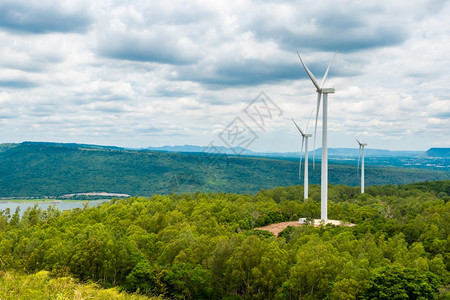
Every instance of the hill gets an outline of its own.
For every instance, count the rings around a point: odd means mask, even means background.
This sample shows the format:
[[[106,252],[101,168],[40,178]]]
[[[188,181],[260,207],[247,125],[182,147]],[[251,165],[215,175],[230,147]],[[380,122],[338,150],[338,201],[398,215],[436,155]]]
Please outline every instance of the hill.
[[[102,192],[149,196],[157,193],[162,194],[199,191],[212,192],[254,193],[261,189],[298,184],[298,160],[293,158],[273,158],[249,156],[217,155],[209,155],[205,153],[186,153],[130,150],[121,148],[92,145],[48,143],[25,142],[20,144],[7,145],[0,148],[0,197],[32,197],[55,196],[75,193]],[[444,180],[450,178],[450,172],[410,168],[408,169],[371,165],[369,160],[366,169],[366,185],[400,184],[430,180]],[[357,186],[359,182],[355,160],[342,162],[330,160],[329,169],[329,183]],[[310,167],[310,183],[320,183],[320,163],[314,170]]]
[[[450,148],[430,148],[426,153],[427,156],[432,157],[450,157]]]

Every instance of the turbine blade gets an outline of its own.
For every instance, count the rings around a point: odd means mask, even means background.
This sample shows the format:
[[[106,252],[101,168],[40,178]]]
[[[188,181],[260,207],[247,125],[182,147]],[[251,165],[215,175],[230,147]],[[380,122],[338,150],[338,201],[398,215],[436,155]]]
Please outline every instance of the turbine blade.
[[[316,145],[317,127],[318,117],[320,108],[321,94],[319,91],[318,93],[317,103],[316,112],[315,128],[314,135],[314,144],[313,149],[314,147],[313,158],[313,170],[315,167],[315,155]]]
[[[335,57],[337,53],[335,53],[330,62],[328,66],[324,76],[321,83],[321,87],[322,89],[324,85],[327,78],[327,77],[331,64]]]
[[[317,80],[313,74],[304,63],[302,60],[300,55],[298,51],[297,52],[298,56],[305,70],[315,86],[318,91],[320,90],[319,84],[318,84]]]
[[[311,112],[306,126],[305,133],[307,132],[308,126],[312,115],[314,111],[314,107]]]
[[[356,138],[355,139],[358,143],[361,147],[361,142]]]
[[[304,133],[303,132],[297,124],[293,118],[292,119],[292,120],[299,131],[302,135],[303,137],[304,135]]]

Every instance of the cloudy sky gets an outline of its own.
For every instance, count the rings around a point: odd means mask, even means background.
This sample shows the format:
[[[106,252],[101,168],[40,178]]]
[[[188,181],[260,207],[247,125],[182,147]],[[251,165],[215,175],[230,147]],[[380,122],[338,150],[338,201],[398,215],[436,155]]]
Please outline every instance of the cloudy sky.
[[[134,147],[193,144],[245,146],[254,151],[299,151],[300,137],[290,118],[295,118],[300,126],[305,127],[311,115],[308,131],[314,131],[316,96],[315,89],[302,68],[296,53],[299,49],[305,62],[320,81],[334,52],[338,52],[331,66],[326,85],[337,91],[329,97],[329,147],[357,147],[354,137],[362,138],[372,148],[396,150],[426,150],[431,147],[450,147],[450,1],[437,0],[397,1],[359,1],[349,0],[327,1],[184,1],[0,0],[0,142],[44,141],[85,143]],[[246,130],[247,138],[237,137]],[[320,148],[320,134],[316,145]],[[318,133],[322,130],[319,119]]]

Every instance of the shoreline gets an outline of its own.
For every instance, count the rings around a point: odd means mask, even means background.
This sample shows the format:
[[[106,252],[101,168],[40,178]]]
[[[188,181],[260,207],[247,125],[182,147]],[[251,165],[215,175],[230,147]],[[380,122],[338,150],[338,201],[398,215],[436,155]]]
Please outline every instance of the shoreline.
[[[85,199],[79,199],[75,200],[73,199],[63,200],[37,199],[10,199],[6,200],[0,200],[0,203],[27,203],[48,204],[55,204],[59,203],[76,202],[89,202],[107,200],[111,200],[109,199],[91,199],[93,200]]]

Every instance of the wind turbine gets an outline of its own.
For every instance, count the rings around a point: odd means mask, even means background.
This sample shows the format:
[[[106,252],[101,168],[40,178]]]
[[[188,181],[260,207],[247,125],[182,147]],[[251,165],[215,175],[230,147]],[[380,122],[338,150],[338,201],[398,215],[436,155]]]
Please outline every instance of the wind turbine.
[[[304,63],[298,51],[297,52],[298,56],[302,65],[316,88],[318,94],[317,101],[316,118],[314,136],[314,150],[315,148],[315,144],[317,128],[317,124],[321,98],[323,93],[323,110],[322,133],[322,151],[321,174],[321,219],[326,222],[328,221],[327,216],[328,176],[328,166],[327,143],[327,128],[328,108],[327,106],[328,94],[331,94],[335,92],[335,88],[323,88],[332,62],[336,54],[332,58],[327,68],[324,76],[320,85],[317,80],[313,74]],[[314,165],[314,154],[313,156],[313,167]]]
[[[366,145],[367,147],[367,143],[363,143],[359,141],[359,140],[355,138],[359,145],[358,164],[358,171],[359,169],[359,161],[361,156],[361,192],[363,195],[364,191],[364,149]]]
[[[303,146],[305,146],[305,160],[304,179],[304,199],[308,199],[308,138],[312,136],[312,134],[308,134],[303,132],[299,126],[297,124],[293,118],[292,119],[292,120],[302,136],[302,143],[300,155],[299,170],[299,180],[301,180],[301,172],[302,158]],[[305,130],[306,132],[307,128],[307,126]]]

